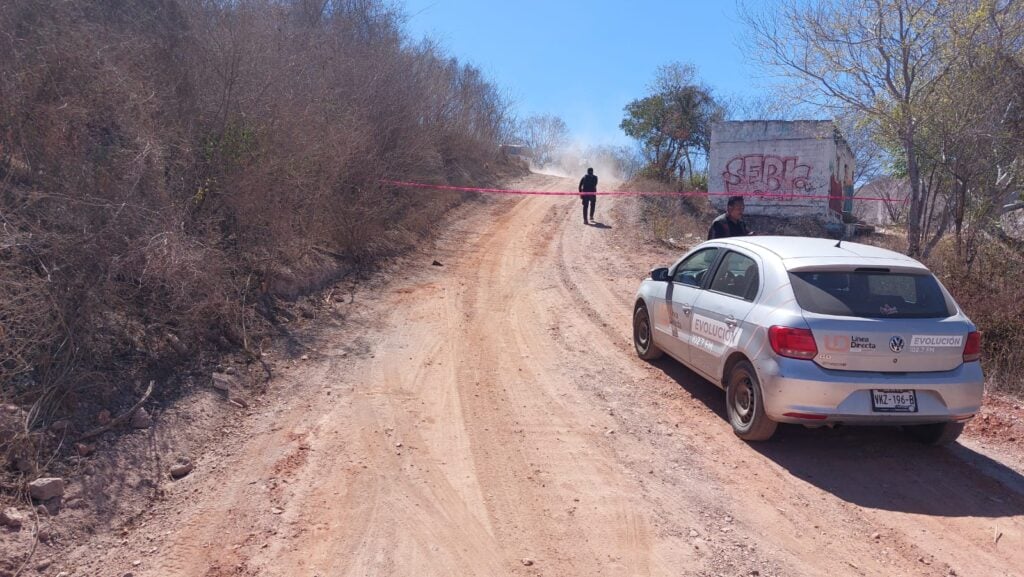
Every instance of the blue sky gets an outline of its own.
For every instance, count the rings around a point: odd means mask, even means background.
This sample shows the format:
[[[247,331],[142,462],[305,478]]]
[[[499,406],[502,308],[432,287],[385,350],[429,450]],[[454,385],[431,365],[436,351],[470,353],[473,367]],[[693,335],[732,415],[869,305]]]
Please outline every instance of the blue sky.
[[[632,141],[618,129],[627,102],[645,96],[658,66],[676,61],[694,63],[702,80],[722,95],[754,96],[759,87],[769,83],[755,67],[747,64],[736,41],[742,33],[733,0],[713,1],[686,0],[636,1],[521,0],[510,2],[459,0],[407,0],[404,4],[408,16],[407,29],[414,39],[430,36],[461,61],[477,66],[512,98],[520,117],[551,113],[564,119],[575,138],[584,144],[626,144]]]

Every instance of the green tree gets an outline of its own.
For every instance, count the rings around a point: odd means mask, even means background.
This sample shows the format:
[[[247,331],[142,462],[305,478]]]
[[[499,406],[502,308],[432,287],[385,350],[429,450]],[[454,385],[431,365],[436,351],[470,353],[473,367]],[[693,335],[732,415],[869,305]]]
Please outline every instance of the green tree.
[[[626,134],[638,141],[651,175],[663,181],[684,180],[687,174],[692,178],[696,160],[701,157],[706,158],[710,148],[711,124],[724,118],[724,109],[715,98],[710,88],[697,82],[695,68],[689,64],[673,63],[659,68],[649,96],[632,101],[624,109],[626,115],[619,126]]]

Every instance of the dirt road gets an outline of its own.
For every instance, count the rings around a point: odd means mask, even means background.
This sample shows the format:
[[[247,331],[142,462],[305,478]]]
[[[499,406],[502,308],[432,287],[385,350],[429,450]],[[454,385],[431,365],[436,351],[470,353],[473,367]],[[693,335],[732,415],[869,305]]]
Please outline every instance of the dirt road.
[[[583,227],[575,198],[528,197],[501,201],[471,210],[443,236],[435,252],[396,274],[386,290],[356,296],[362,307],[342,325],[325,321],[314,338],[312,358],[284,371],[236,452],[168,486],[168,498],[140,522],[142,536],[129,535],[110,551],[80,558],[89,575],[216,576],[371,576],[924,575],[1024,575],[1024,480],[1018,469],[967,446],[930,450],[906,441],[894,430],[781,428],[777,441],[749,446],[730,433],[719,389],[669,360],[649,364],[636,358],[630,346],[630,304],[641,274],[664,257],[636,245],[628,201],[599,200],[597,226]],[[576,181],[535,175],[513,186],[572,191]]]

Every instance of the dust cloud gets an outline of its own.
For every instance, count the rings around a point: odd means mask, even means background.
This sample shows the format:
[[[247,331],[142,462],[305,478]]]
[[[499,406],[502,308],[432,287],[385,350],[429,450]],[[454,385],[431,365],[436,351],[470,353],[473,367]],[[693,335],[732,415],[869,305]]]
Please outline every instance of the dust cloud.
[[[543,166],[530,162],[530,169],[533,173],[565,178],[581,178],[586,172],[587,168],[593,168],[596,175],[601,179],[620,181],[628,180],[634,152],[628,147],[615,147],[604,145],[594,145],[577,141],[568,144],[553,154],[553,161]]]

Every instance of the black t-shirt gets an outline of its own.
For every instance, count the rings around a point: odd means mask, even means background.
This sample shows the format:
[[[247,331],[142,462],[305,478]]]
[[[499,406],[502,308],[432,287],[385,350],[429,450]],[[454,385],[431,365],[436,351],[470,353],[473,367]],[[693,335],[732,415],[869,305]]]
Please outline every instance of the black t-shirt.
[[[743,220],[733,221],[728,218],[727,214],[722,214],[715,219],[712,223],[708,233],[708,240],[719,238],[726,238],[736,236],[747,236],[749,232]]]
[[[595,193],[597,190],[598,176],[591,174],[586,174],[581,180],[579,186],[579,192],[586,193]]]

